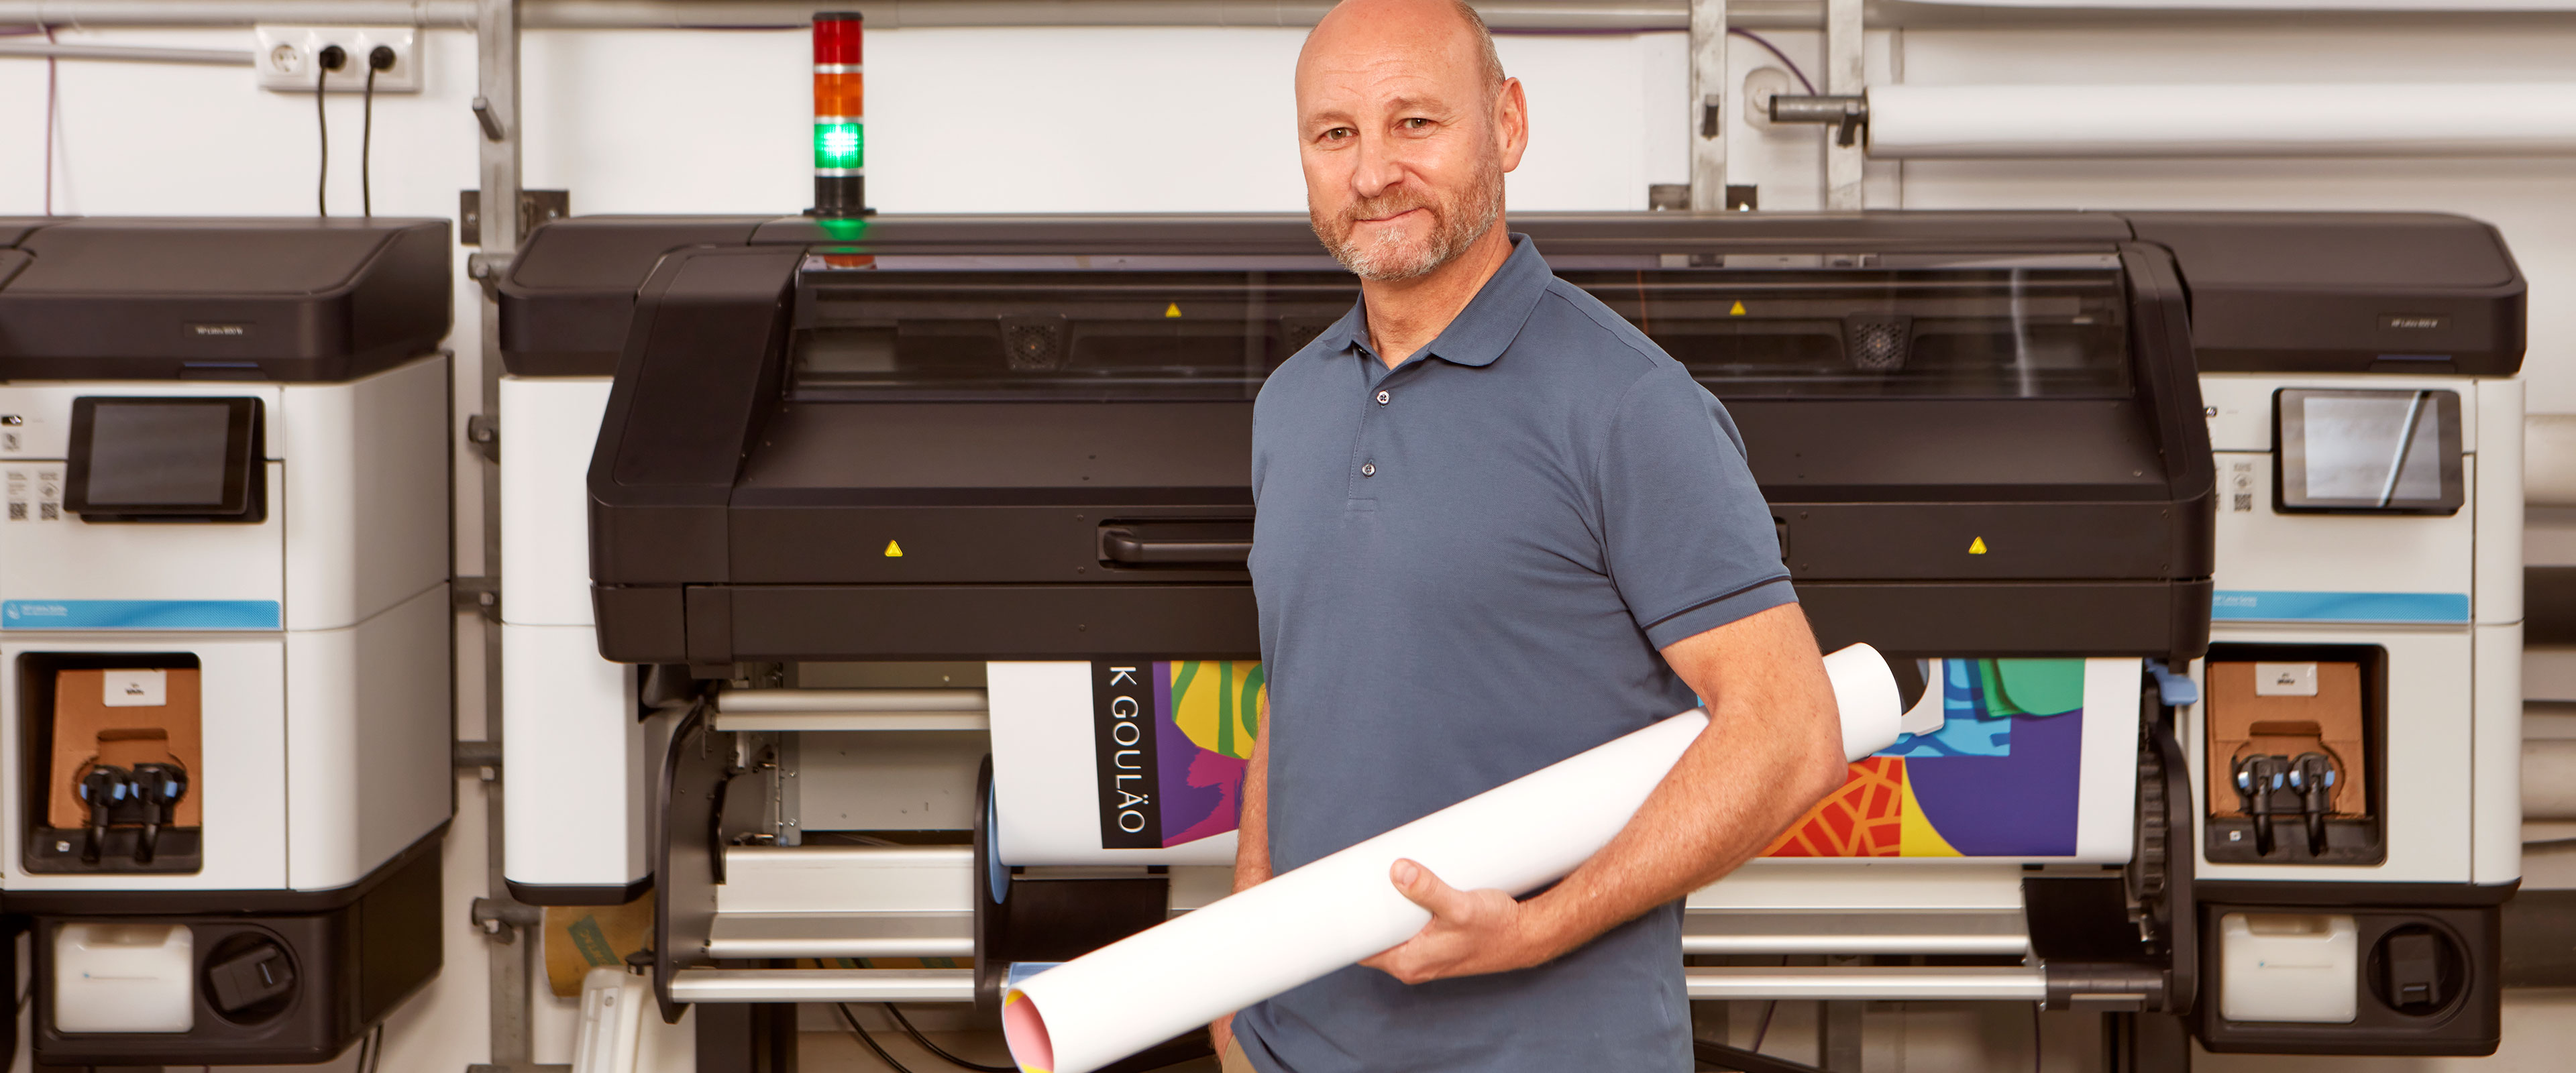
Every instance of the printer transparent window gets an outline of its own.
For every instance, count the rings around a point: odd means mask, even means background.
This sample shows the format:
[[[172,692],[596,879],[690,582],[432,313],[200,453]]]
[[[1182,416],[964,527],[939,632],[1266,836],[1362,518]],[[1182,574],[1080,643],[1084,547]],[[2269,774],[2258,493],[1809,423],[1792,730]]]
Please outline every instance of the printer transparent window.
[[[1346,312],[1358,294],[1355,280],[1337,269],[1217,270],[1139,267],[1133,257],[1106,269],[1057,264],[1063,258],[1028,258],[1029,267],[1009,271],[1010,258],[976,258],[968,268],[949,268],[939,259],[886,257],[864,271],[809,272],[800,282],[790,392],[805,401],[879,397],[1191,399],[1251,399],[1270,371]]]
[[[2044,261],[2035,266],[1972,262],[1962,265],[1799,269],[1681,268],[1561,272],[1636,325],[1722,398],[1820,396],[2119,397],[2131,394],[2126,293],[2119,271],[2107,258],[2085,259],[2102,263],[2074,266]]]
[[[1354,278],[1320,258],[887,256],[861,269],[808,270],[799,280],[791,394],[812,401],[883,396],[986,398],[1250,399],[1271,370],[1349,311],[1359,292]],[[1557,272],[1635,324],[1721,397],[1823,396],[2122,397],[2131,393],[2125,283],[2111,255],[1867,258],[1865,267],[1781,265],[1795,257],[1766,256],[1745,267],[1672,256],[1571,254]]]

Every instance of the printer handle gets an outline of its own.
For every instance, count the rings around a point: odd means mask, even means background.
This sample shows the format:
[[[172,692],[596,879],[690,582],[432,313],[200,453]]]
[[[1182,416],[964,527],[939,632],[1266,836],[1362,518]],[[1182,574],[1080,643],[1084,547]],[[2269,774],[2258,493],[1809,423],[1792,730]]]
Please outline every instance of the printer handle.
[[[1247,562],[1252,546],[1251,540],[1196,537],[1143,537],[1130,528],[1112,526],[1101,529],[1100,547],[1103,560],[1118,565],[1139,566],[1188,565],[1243,567]]]

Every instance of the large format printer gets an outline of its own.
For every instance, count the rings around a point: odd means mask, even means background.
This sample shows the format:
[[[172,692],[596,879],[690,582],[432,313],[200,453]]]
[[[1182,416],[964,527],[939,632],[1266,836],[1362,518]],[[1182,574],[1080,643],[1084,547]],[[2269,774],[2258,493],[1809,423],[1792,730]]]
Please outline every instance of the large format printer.
[[[190,220],[0,219],[0,460],[7,513],[0,517],[0,908],[32,927],[32,1055],[42,1067],[321,1062],[341,1054],[439,970],[440,848],[453,807],[449,575],[449,359],[438,347],[451,322],[450,229],[435,219]]]
[[[1634,322],[1724,400],[1744,434],[1802,602],[1827,648],[1863,640],[1898,658],[1910,732],[1751,866],[1690,898],[1684,941],[1693,998],[1991,998],[2105,1012],[2132,1053],[2183,1023],[2212,1050],[2481,1054],[2497,1040],[2496,908],[2516,883],[2517,621],[2518,459],[2522,281],[2491,228],[2455,217],[2297,214],[1886,213],[1840,216],[1516,215],[1559,273]],[[1061,960],[1224,894],[1231,836],[1221,778],[1258,726],[1258,647],[1247,575],[1249,405],[1267,371],[1348,310],[1357,288],[1292,217],[607,218],[567,220],[536,231],[499,285],[509,393],[578,395],[602,420],[587,451],[569,406],[548,411],[550,455],[509,460],[558,491],[586,473],[588,606],[568,570],[540,578],[567,631],[613,663],[578,705],[511,706],[506,739],[597,762],[544,810],[604,825],[548,832],[513,811],[511,878],[524,897],[619,900],[648,883],[657,897],[653,980],[667,1014],[700,1003],[701,1063],[716,1009],[736,1050],[781,1034],[744,1007],[809,1000],[992,1002],[1013,965]],[[1139,736],[1109,694],[1150,680],[1161,746],[1192,757],[1150,817],[1112,786]],[[1834,965],[1769,967],[1780,955],[1833,955]],[[626,854],[578,856],[611,832]]]

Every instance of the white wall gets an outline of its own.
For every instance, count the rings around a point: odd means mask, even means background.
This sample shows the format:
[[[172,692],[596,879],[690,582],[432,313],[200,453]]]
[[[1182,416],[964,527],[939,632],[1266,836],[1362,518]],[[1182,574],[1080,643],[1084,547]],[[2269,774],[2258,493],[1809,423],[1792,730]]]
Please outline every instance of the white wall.
[[[1303,207],[1290,126],[1289,78],[1301,30],[1165,29],[908,29],[871,34],[871,201],[885,211],[1293,211]],[[576,212],[793,213],[808,204],[807,36],[800,31],[529,31],[524,50],[527,185],[569,189]],[[2576,162],[2564,160],[1976,162],[1872,164],[1869,188],[1873,208],[2385,208],[2460,211],[2501,225],[2531,284],[2531,409],[2576,411]],[[2274,29],[2238,22],[2166,29],[1921,30],[1872,34],[1871,79],[1937,83],[2576,79],[2576,23],[2338,22],[2314,19]],[[255,90],[248,69],[61,63],[54,212],[93,214],[302,214],[312,211],[316,144],[312,98]],[[1533,103],[1533,147],[1509,186],[1514,209],[1641,209],[1649,183],[1685,180],[1688,107],[1681,35],[1503,36],[1498,48]],[[379,100],[373,171],[378,212],[452,217],[458,191],[474,184],[473,42],[461,31],[425,32],[424,92]],[[434,990],[396,1015],[386,1069],[453,1069],[484,1056],[483,941],[462,927],[465,901],[483,888],[480,797],[466,781],[449,847],[447,968]],[[43,213],[46,63],[0,58],[0,216]],[[1820,129],[1755,130],[1731,107],[1735,183],[1757,183],[1766,210],[1818,207]],[[2481,1068],[2546,1068],[2565,1053],[2568,999],[2517,996],[2505,1056]],[[1918,1041],[1911,1069],[2022,1062],[2028,1044],[2009,1027]],[[332,96],[332,207],[358,208],[358,99]],[[249,48],[249,31],[63,31],[65,41]],[[459,254],[459,422],[476,409],[477,309]],[[460,452],[460,573],[479,572],[477,466]],[[568,1060],[567,1006],[544,999],[538,1060]],[[460,734],[480,735],[478,668],[460,667]],[[1768,35],[1815,77],[1820,35],[1786,30]],[[1778,62],[1740,39],[1730,55],[1738,73]]]

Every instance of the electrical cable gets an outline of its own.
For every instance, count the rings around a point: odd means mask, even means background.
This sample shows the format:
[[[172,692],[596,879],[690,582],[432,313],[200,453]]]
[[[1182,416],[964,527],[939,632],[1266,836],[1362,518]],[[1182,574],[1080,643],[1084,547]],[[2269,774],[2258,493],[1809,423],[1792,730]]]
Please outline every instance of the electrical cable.
[[[1818,95],[1818,90],[1803,72],[1797,63],[1789,58],[1782,50],[1765,38],[1748,30],[1730,27],[1727,32],[1731,35],[1742,37],[1755,43],[1770,53],[1788,67],[1789,71],[1807,91],[1808,95]]]
[[[49,217],[53,215],[56,126],[58,111],[58,59],[48,55],[47,60],[47,85],[44,158],[44,214]],[[48,43],[55,43],[54,27],[47,25],[42,28]]]
[[[361,175],[362,216],[372,218],[371,175],[372,105],[373,86],[377,72],[371,64],[365,75],[362,112]]]
[[[1766,1037],[1779,1001],[1775,999],[1766,1001],[1752,1040],[1747,1050],[1759,1053]],[[1786,967],[1790,958],[1784,955],[1780,960],[1780,965]]]
[[[324,89],[329,74],[345,63],[346,54],[338,45],[325,46],[317,55],[315,92],[316,96],[317,130],[319,135],[319,164],[317,170],[317,215],[327,217],[328,136]]]
[[[356,1060],[353,1066],[353,1073],[367,1073],[367,1067],[370,1054],[373,1044],[373,1033],[361,1037]]]
[[[895,1073],[913,1073],[910,1069],[893,1058],[857,1021],[846,1003],[836,1002],[832,1004],[862,1044]]]
[[[889,1002],[882,1005],[908,1037],[924,1049],[944,1061],[956,1066],[982,1073],[1016,1073],[1017,1066],[981,1064],[963,1059],[947,1051],[931,1041],[913,1025],[894,1003]]]
[[[395,61],[395,54],[389,46],[377,45],[369,52],[363,92],[361,170],[362,215],[372,218],[371,175],[372,101],[374,83],[379,72],[390,68]]]
[[[323,81],[327,78],[328,70],[317,68],[316,90],[317,112],[317,128],[319,136],[319,162],[317,170],[317,215],[327,217],[328,134],[327,129],[327,115],[324,109]]]
[[[2031,1010],[2033,1033],[2033,1073],[2042,1073],[2042,1062],[2043,1058],[2041,1008],[2040,1004],[2032,1003]]]

